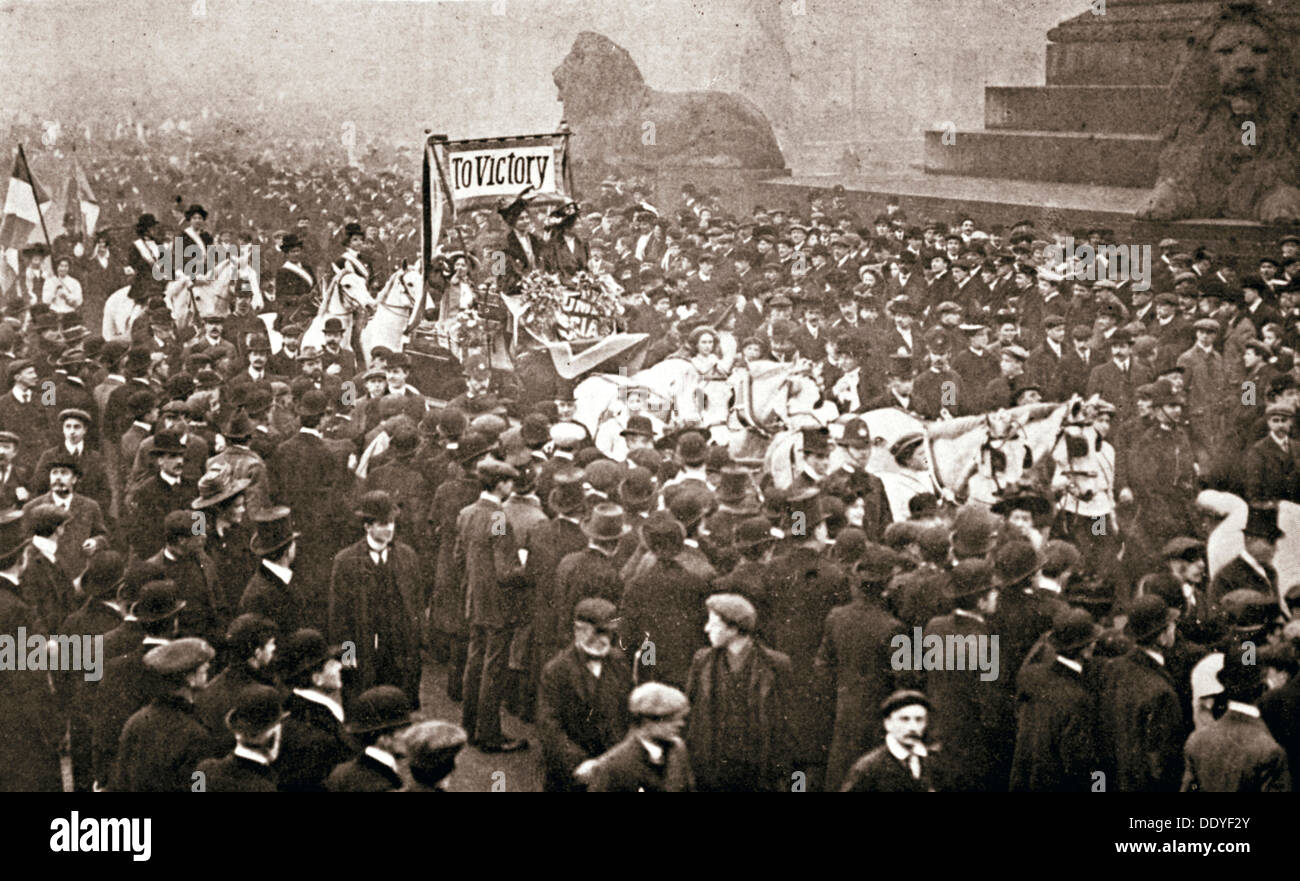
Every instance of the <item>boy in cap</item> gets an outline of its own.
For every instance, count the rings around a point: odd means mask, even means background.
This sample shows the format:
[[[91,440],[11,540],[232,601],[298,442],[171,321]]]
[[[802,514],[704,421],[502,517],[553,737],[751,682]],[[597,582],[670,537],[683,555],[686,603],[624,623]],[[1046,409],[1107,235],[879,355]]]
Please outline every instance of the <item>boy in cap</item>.
[[[587,792],[685,792],[694,790],[689,758],[682,734],[690,707],[686,696],[676,688],[655,681],[639,685],[631,694],[627,703],[632,725],[627,736],[618,744],[592,762],[586,774]]]
[[[458,725],[438,720],[429,720],[412,725],[401,736],[402,745],[406,752],[406,768],[410,779],[403,791],[412,792],[447,791],[446,779],[455,769],[456,758],[467,742],[466,732]]]
[[[110,790],[121,792],[188,792],[194,782],[191,773],[200,761],[213,755],[213,743],[208,731],[195,717],[194,698],[207,684],[210,665],[215,653],[206,641],[197,637],[186,637],[152,648],[144,657],[144,667],[155,675],[160,686],[152,701],[132,715],[123,729],[111,780]]]
[[[753,635],[757,622],[756,610],[746,598],[737,594],[714,594],[704,603],[709,617],[704,629],[712,647],[698,650],[693,658],[686,691],[692,710],[686,736],[692,767],[700,791],[777,792],[790,791],[794,742],[788,720],[791,665],[789,657],[757,642]]]

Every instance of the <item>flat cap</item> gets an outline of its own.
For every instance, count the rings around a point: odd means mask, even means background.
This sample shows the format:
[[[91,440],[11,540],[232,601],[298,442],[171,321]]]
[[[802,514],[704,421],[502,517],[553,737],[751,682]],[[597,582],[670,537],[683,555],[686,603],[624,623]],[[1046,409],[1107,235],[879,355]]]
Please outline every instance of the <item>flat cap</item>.
[[[574,620],[591,624],[598,627],[606,626],[616,617],[617,609],[614,603],[599,597],[587,597],[577,603],[574,610]]]
[[[197,637],[185,637],[153,648],[144,655],[143,662],[148,669],[163,675],[184,674],[196,670],[203,664],[211,661],[215,656],[214,650],[204,639]]]
[[[648,682],[640,685],[633,690],[629,698],[629,712],[636,717],[656,719],[668,719],[683,714],[689,710],[689,702],[684,693],[676,688],[659,682]]]
[[[725,621],[744,632],[751,632],[757,624],[757,613],[751,602],[741,594],[727,593],[712,594],[706,601],[706,609],[716,614]]]
[[[887,718],[893,713],[905,707],[919,705],[924,707],[928,710],[933,709],[930,700],[922,691],[905,689],[893,692],[881,703],[881,712],[883,717]]]

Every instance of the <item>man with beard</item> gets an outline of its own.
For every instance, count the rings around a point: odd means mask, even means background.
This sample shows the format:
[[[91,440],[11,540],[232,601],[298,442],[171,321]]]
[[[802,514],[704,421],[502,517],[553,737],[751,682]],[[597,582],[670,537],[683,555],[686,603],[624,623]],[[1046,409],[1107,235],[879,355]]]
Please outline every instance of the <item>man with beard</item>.
[[[613,646],[615,604],[599,598],[583,598],[573,612],[573,645],[549,660],[542,673],[538,712],[538,723],[546,772],[544,787],[547,792],[580,790],[596,758],[617,744],[626,732],[628,723],[626,702],[632,687],[630,668],[623,653]]]
[[[77,578],[84,570],[88,557],[108,545],[107,529],[102,511],[95,501],[75,492],[80,480],[79,462],[70,455],[50,455],[47,460],[49,492],[31,499],[23,507],[24,516],[29,515],[40,505],[50,505],[67,515],[57,542],[56,561],[68,579]]]

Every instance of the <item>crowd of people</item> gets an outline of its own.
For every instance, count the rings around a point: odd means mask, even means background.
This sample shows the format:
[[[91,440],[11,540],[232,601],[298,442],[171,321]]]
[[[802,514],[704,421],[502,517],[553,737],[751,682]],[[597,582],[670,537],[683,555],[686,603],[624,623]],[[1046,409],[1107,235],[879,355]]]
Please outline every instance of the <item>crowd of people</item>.
[[[368,791],[441,789],[462,750],[539,753],[546,791],[1112,791],[1289,789],[1300,743],[1297,595],[1272,566],[1284,503],[1298,499],[1296,346],[1300,332],[1300,238],[1287,236],[1249,266],[1167,239],[1147,284],[1057,255],[1064,238],[1110,245],[1109,231],[986,226],[973,217],[909,218],[895,200],[865,218],[837,190],[815,194],[805,206],[727,213],[720,194],[685,186],[671,206],[639,182],[607,179],[590,200],[543,212],[521,200],[469,214],[445,241],[427,316],[486,306],[534,271],[589,274],[618,294],[620,328],[650,334],[644,363],[686,356],[707,382],[766,360],[795,365],[846,418],[801,430],[802,469],[788,489],[710,440],[703,427],[634,411],[622,433],[627,461],[612,460],[574,417],[573,384],[544,369],[500,370],[474,353],[443,396],[412,386],[413,354],[377,347],[363,359],[337,321],[324,324],[324,346],[301,346],[302,323],[331,268],[347,265],[375,286],[395,261],[416,259],[414,192],[402,177],[340,167],[306,175],[255,166],[233,174],[220,153],[200,153],[157,188],[121,188],[134,235],[125,255],[103,238],[26,251],[0,327],[0,365],[9,384],[0,400],[0,633],[102,635],[104,675],[89,680],[63,656],[0,675],[0,789],[61,789],[64,757],[75,791]],[[868,465],[875,444],[865,412],[891,407],[933,421],[1076,397],[1055,452],[1023,469],[990,499],[930,486],[899,512]],[[174,235],[210,242],[209,207],[216,234],[265,238],[277,260],[259,268],[268,326],[240,284],[231,310],[178,329],[150,271],[159,243]],[[1241,552],[1211,574],[1206,543],[1214,519],[1196,503],[1205,488],[1235,494],[1249,505]],[[912,637],[993,647],[998,675],[967,665],[906,663]],[[102,334],[104,300],[125,285],[146,308],[123,340]],[[420,691],[441,688],[462,710],[460,722],[422,718]],[[901,467],[925,458],[924,435],[907,434],[888,450]],[[537,744],[505,735],[502,712],[534,725]]]

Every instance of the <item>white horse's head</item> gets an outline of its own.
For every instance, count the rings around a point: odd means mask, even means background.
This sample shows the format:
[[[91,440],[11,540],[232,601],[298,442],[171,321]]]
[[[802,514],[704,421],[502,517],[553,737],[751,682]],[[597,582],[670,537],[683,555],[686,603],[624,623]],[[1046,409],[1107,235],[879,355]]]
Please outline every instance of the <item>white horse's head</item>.
[[[959,418],[931,424],[927,429],[933,468],[943,487],[958,493],[977,469],[987,479],[1004,486],[1017,482],[1036,462],[1049,453],[1058,436],[1068,408],[1068,404],[1030,404],[993,413]]]

